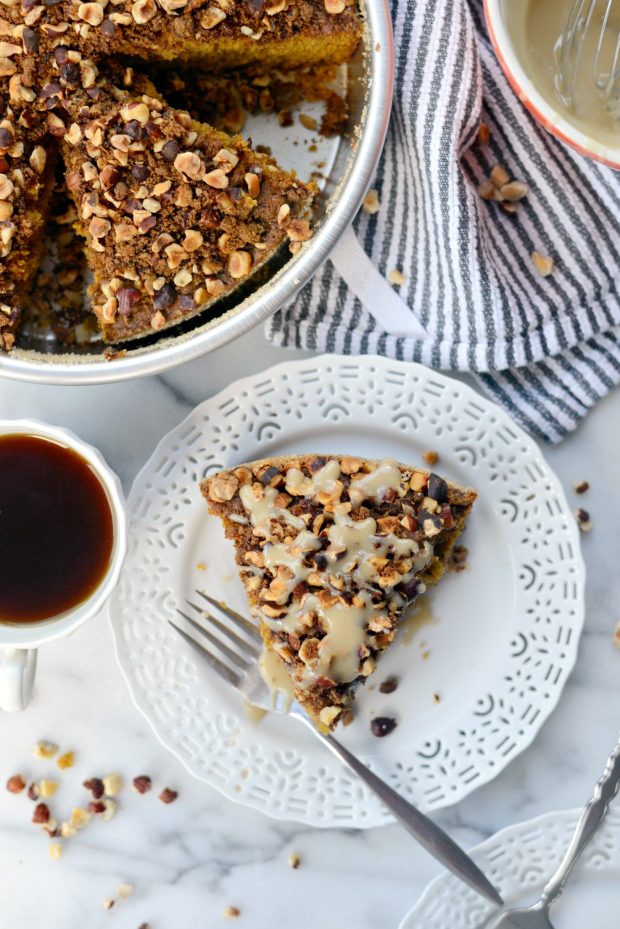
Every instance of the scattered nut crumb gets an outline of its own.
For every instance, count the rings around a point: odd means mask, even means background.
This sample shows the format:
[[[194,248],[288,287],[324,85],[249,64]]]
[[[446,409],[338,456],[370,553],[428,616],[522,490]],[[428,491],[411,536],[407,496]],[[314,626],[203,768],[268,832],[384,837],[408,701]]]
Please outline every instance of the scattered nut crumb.
[[[396,269],[392,269],[387,271],[387,277],[390,283],[398,286],[402,285],[406,282],[407,278],[400,270]]]
[[[300,123],[307,129],[312,131],[317,130],[318,126],[317,121],[312,117],[308,115],[304,114],[300,114],[299,119]]]
[[[105,812],[106,808],[105,802],[101,800],[93,800],[88,803],[88,811],[96,816]]]
[[[43,740],[36,744],[33,750],[33,755],[36,757],[47,760],[53,758],[57,753],[59,749],[58,746],[51,742]]]
[[[575,517],[577,521],[579,528],[582,532],[587,532],[591,531],[592,525],[589,513],[584,509],[580,508],[575,511]]]
[[[296,852],[292,852],[289,856],[288,861],[290,867],[294,869],[299,869],[301,862],[301,858]]]
[[[83,782],[83,786],[92,793],[94,799],[97,800],[103,796],[105,791],[103,781],[99,778],[91,778]]]
[[[39,788],[37,784],[33,782],[29,785],[27,793],[28,798],[34,801],[38,799],[39,795]]]
[[[103,899],[103,909],[108,910],[112,909],[115,904],[115,900],[113,898],[107,897]]]
[[[25,789],[26,785],[21,775],[17,774],[10,777],[7,781],[6,785],[6,789],[10,792],[14,794],[21,793]]]
[[[397,724],[395,719],[387,717],[377,717],[373,719],[372,718],[370,726],[372,734],[378,737],[384,737],[388,735],[396,728]]]
[[[50,799],[56,792],[59,786],[57,782],[46,780],[41,780],[39,784],[39,795],[45,799]]]
[[[617,648],[620,648],[620,622],[617,623],[613,636],[613,640],[614,644]]]
[[[91,818],[91,814],[87,810],[77,807],[72,810],[69,822],[70,826],[76,829],[81,829],[88,824]]]
[[[534,251],[531,256],[533,262],[538,273],[542,277],[547,277],[551,275],[554,269],[554,259],[550,257],[541,255],[538,251]]]
[[[224,911],[224,916],[230,918],[237,917],[240,915],[240,911],[237,907],[233,906],[228,906]]]
[[[398,678],[393,675],[384,680],[379,686],[379,691],[383,694],[390,694],[394,692],[397,688],[398,684]]]
[[[433,700],[435,704],[439,704],[441,701],[441,697],[439,693],[434,693],[433,696]]]
[[[492,168],[488,179],[483,180],[478,186],[478,194],[483,200],[497,202],[505,212],[513,214],[518,211],[518,202],[525,198],[529,192],[529,188],[527,184],[521,181],[511,179],[509,173],[503,165],[497,164]]]
[[[423,458],[425,462],[431,466],[434,466],[439,460],[439,454],[435,451],[425,451],[423,454]]]
[[[376,214],[380,208],[380,203],[377,191],[374,189],[370,189],[364,197],[362,207],[364,212],[370,215]]]
[[[151,790],[152,784],[151,778],[146,775],[141,775],[133,778],[133,787],[136,792],[143,794]]]
[[[75,754],[72,750],[61,755],[57,760],[57,764],[59,768],[63,770],[73,767],[75,758]]]
[[[196,569],[204,572],[205,571],[207,570],[207,565],[203,562],[198,562],[196,565]]]
[[[49,854],[52,859],[57,860],[60,858],[63,852],[63,847],[62,843],[57,842],[53,842],[49,844],[48,849]]]
[[[573,485],[576,493],[580,495],[586,493],[589,489],[590,485],[589,485],[588,481],[584,480],[580,482]]]
[[[170,804],[176,800],[178,796],[178,792],[167,787],[162,791],[159,797],[160,801],[166,804]]]
[[[481,123],[478,130],[477,135],[477,140],[478,144],[483,145],[488,145],[490,141],[491,137],[491,131],[489,126],[485,123]]]
[[[71,825],[67,822],[62,822],[60,829],[60,834],[63,838],[68,839],[73,838],[77,833],[77,829]]]
[[[104,792],[109,797],[114,797],[119,794],[123,786],[123,782],[121,776],[116,773],[106,775],[103,779]]]
[[[116,813],[117,809],[117,805],[114,800],[109,798],[104,798],[103,803],[105,808],[101,815],[102,820],[106,822],[110,821]]]
[[[34,810],[32,817],[32,822],[41,825],[47,825],[50,820],[50,814],[49,807],[44,803],[38,803]]]
[[[145,922],[140,925],[139,929],[151,929],[150,924],[146,922]]]
[[[123,883],[118,886],[117,890],[117,894],[121,899],[126,899],[132,895],[134,891],[133,885],[128,883]]]

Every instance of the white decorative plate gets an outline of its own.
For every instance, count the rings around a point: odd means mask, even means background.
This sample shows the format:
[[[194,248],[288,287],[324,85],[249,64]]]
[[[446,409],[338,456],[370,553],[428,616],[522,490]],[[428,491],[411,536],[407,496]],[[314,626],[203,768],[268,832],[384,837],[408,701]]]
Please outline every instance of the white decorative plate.
[[[564,855],[581,811],[575,810],[554,813],[510,827],[473,849],[471,854],[505,900],[512,905],[528,905],[534,902]],[[617,929],[620,904],[620,809],[612,810],[573,871],[561,897],[551,909],[551,918],[555,929],[571,929],[588,926],[598,929]],[[479,929],[493,912],[493,907],[451,875],[442,875],[430,884],[418,903],[402,922],[399,929]]]
[[[446,577],[383,659],[380,670],[359,695],[356,721],[340,733],[343,741],[403,793],[427,811],[453,803],[494,776],[531,741],[555,705],[575,660],[583,617],[584,572],[576,526],[560,486],[535,444],[498,408],[461,383],[417,365],[371,357],[349,358],[328,356],[283,364],[235,384],[202,404],[162,441],[136,480],[128,501],[133,521],[124,575],[109,605],[119,660],[136,702],[163,743],[196,775],[232,798],[277,817],[326,826],[369,827],[390,821],[386,810],[303,727],[288,718],[269,716],[257,725],[249,719],[237,697],[216,679],[166,622],[198,586],[240,610],[246,608],[231,549],[218,520],[210,517],[198,491],[198,481],[213,470],[269,455],[311,451],[394,457],[408,463],[420,462],[425,449],[440,453],[439,472],[480,491],[465,539],[470,550],[469,569]],[[374,715],[396,716],[399,725],[388,738],[376,739],[368,726]],[[394,694],[382,696],[377,685],[390,673],[402,680]]]

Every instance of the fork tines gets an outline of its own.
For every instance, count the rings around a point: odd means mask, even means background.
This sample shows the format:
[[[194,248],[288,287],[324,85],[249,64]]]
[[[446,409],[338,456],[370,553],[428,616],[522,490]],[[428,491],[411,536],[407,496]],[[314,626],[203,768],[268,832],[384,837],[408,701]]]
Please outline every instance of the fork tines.
[[[215,600],[203,591],[198,590],[195,592],[213,608],[225,616],[227,621],[223,621],[211,612],[190,600],[186,600],[187,606],[197,615],[192,615],[177,607],[177,612],[191,628],[193,635],[171,620],[170,624],[212,666],[214,670],[235,686],[239,686],[244,675],[259,659],[262,647],[262,640],[258,629],[248,620],[224,604]]]

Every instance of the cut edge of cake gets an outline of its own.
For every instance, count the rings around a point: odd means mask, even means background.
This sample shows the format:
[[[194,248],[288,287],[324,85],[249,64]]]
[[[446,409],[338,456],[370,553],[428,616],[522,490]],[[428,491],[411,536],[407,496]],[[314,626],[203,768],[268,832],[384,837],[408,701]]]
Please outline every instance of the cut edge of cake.
[[[211,513],[223,520],[226,536],[234,542],[236,560],[253,617],[257,620],[267,648],[274,652],[285,667],[297,698],[320,731],[328,732],[349,716],[357,687],[375,670],[377,659],[394,639],[401,618],[408,607],[428,586],[436,584],[446,569],[453,547],[463,530],[477,494],[473,490],[448,481],[424,468],[400,464],[389,459],[369,460],[355,456],[297,455],[259,460],[217,473],[201,481],[201,490]]]

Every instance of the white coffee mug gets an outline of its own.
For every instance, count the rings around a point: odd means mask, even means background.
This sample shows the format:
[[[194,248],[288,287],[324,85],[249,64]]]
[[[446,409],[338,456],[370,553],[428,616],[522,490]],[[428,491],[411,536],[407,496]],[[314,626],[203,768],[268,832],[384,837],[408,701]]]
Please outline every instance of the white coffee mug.
[[[24,710],[32,696],[37,659],[37,649],[44,644],[70,634],[96,615],[101,609],[118,581],[127,546],[127,521],[125,505],[120,481],[106,463],[98,450],[83,442],[68,430],[33,420],[0,420],[0,435],[28,435],[52,440],[76,452],[90,465],[105,491],[112,515],[113,533],[112,550],[107,571],[100,583],[86,599],[60,615],[36,622],[0,622],[0,709],[7,711]]]

